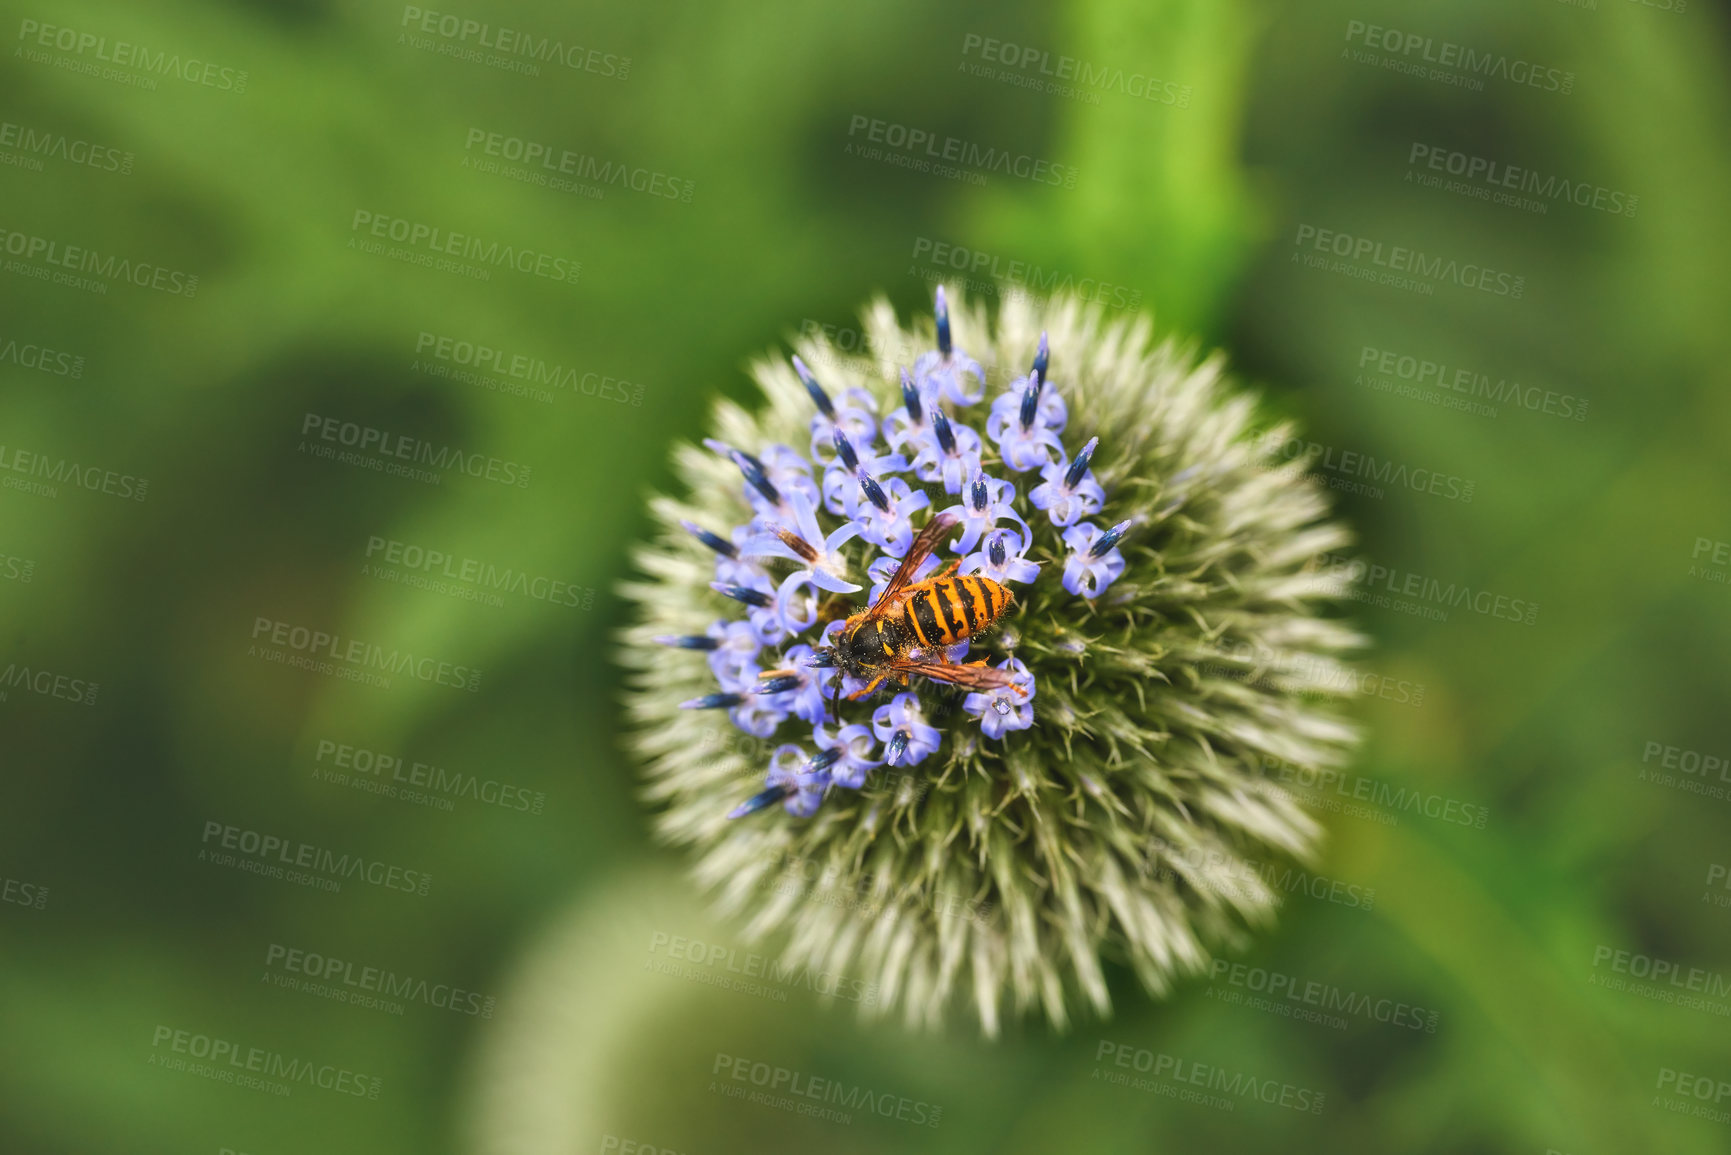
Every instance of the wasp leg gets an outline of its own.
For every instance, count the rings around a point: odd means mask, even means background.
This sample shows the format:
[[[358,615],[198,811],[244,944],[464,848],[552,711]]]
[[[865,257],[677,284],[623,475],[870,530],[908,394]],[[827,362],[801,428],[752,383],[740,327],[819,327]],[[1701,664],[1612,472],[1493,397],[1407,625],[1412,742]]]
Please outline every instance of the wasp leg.
[[[889,671],[876,676],[861,690],[848,695],[849,700],[858,700],[872,694],[886,680],[893,675]]]

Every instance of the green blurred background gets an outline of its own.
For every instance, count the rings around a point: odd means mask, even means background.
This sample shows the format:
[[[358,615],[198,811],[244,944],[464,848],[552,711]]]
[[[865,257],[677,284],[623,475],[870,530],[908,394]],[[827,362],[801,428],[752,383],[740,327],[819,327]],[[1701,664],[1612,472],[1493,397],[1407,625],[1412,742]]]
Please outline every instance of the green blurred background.
[[[1679,751],[1731,752],[1727,350],[1728,21],[1710,4],[1092,0],[1049,4],[489,3],[444,7],[304,0],[7,3],[0,94],[4,312],[0,314],[0,611],[9,684],[0,688],[0,1150],[26,1152],[278,1152],[841,1151],[1708,1152],[1731,1148],[1723,1101],[1731,961],[1729,801],[1686,787],[1721,782]],[[725,990],[730,944],[652,841],[620,735],[615,592],[674,440],[699,436],[712,397],[750,395],[741,363],[810,324],[851,330],[856,306],[881,289],[905,312],[926,308],[937,243],[1125,287],[1167,328],[1217,346],[1316,442],[1475,482],[1470,503],[1397,487],[1338,498],[1375,565],[1538,603],[1532,626],[1456,608],[1444,620],[1364,602],[1367,743],[1347,791],[1384,789],[1381,804],[1325,794],[1326,876],[1376,892],[1372,910],[1297,896],[1242,963],[1435,1014],[1433,1031],[1374,1021],[1308,1022],[1234,1003],[1230,973],[1153,1005],[1116,972],[1116,1018],[1059,1036],[1028,1023],[998,1042],[911,1036],[795,989]],[[1102,1039],[1323,1093],[1318,1115],[1248,1101],[1223,1111],[1096,1079]],[[862,116],[1075,166],[1076,186],[945,179],[850,152]],[[304,447],[308,413],[530,466],[526,488],[448,473],[435,485],[319,458]],[[845,1124],[725,1097],[711,1081],[720,1054],[941,1106],[936,1128],[861,1113]],[[399,675],[387,689],[293,668],[254,652],[263,618],[482,670],[475,693]],[[349,879],[337,894],[216,862],[211,822],[432,875],[425,895]],[[1522,276],[1520,299],[1440,281],[1419,292],[1307,266],[1302,225]],[[493,267],[484,280],[363,251],[359,211],[581,262],[575,282]],[[509,591],[490,603],[380,577],[378,538],[593,589],[588,609]],[[609,185],[599,199],[475,167],[494,131],[690,183],[688,199]],[[1547,198],[1541,211],[1423,184],[1415,145],[1639,198],[1633,215]],[[299,1083],[286,1096],[174,1068],[176,1030],[379,1079],[377,1098]],[[1388,392],[1365,378],[1382,349],[1589,402],[1582,421],[1503,402],[1492,415],[1441,406],[1434,381]],[[389,797],[326,778],[343,744],[513,787],[508,799]],[[430,992],[383,1009],[338,1002],[283,965],[290,949],[480,995],[455,1011]],[[471,341],[574,371],[540,398],[441,374],[419,345]],[[1567,93],[1493,76],[1480,91],[1392,68],[1446,42],[1573,75]],[[106,292],[41,279],[70,245],[198,277],[194,296],[98,277]],[[579,47],[532,74],[462,57],[477,39],[440,15]],[[149,481],[143,502],[70,482],[36,493],[27,454]],[[1026,86],[1061,57],[1161,83],[1152,101],[1105,81],[1054,94]],[[1374,55],[1353,21],[1432,38],[1433,48]],[[1680,1098],[1664,1071],[1709,1077],[1707,1099]],[[1686,986],[1633,980],[1654,959]],[[675,938],[705,942],[698,961],[669,958]],[[1704,1004],[1677,1002],[1698,967]]]

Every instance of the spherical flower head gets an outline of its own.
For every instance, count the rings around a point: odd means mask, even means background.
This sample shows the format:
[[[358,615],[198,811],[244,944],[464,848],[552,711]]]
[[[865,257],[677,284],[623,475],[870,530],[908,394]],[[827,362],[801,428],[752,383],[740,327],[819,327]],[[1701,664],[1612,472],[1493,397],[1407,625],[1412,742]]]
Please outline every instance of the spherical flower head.
[[[1343,592],[1324,560],[1351,540],[1330,518],[1326,491],[1277,450],[1294,432],[1259,439],[1256,402],[1178,342],[1153,343],[1147,319],[1108,320],[1098,304],[1007,294],[995,322],[950,287],[938,314],[904,325],[883,300],[865,310],[863,348],[929,350],[902,368],[845,353],[814,332],[753,366],[763,404],[718,403],[706,443],[676,451],[681,495],[652,502],[659,533],[636,554],[640,576],[624,587],[639,620],[623,634],[630,715],[659,837],[690,852],[695,880],[748,935],[775,943],[786,965],[852,972],[881,992],[868,1014],[897,1010],[910,1025],[936,1026],[964,1007],[992,1034],[1006,1017],[1041,1012],[1056,1025],[1108,1012],[1108,966],[1124,966],[1154,995],[1272,920],[1280,899],[1258,866],[1315,856],[1321,829],[1264,770],[1282,764],[1309,771],[1343,766],[1357,735],[1333,703],[1355,683],[1340,656],[1363,641],[1331,614]],[[948,590],[923,610],[952,631],[904,656],[937,672],[882,679],[841,661],[847,619],[875,604],[923,528],[943,517],[942,537],[912,576]],[[981,365],[1031,367],[989,402]],[[780,866],[792,855],[815,865],[791,892]],[[943,895],[971,897],[965,916]],[[763,741],[719,740],[744,729]]]

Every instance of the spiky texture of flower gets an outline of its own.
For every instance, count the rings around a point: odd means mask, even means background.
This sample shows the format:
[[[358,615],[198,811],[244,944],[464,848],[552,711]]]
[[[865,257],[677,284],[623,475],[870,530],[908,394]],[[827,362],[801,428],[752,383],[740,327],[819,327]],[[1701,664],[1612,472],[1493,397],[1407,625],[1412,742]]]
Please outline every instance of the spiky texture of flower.
[[[1127,962],[1150,993],[1165,994],[1175,974],[1201,972],[1211,944],[1240,942],[1247,927],[1268,924],[1282,897],[1270,883],[1281,859],[1313,859],[1319,826],[1264,774],[1276,762],[1312,769],[1342,763],[1356,731],[1329,706],[1355,682],[1338,657],[1363,639],[1317,611],[1341,592],[1322,560],[1349,542],[1301,461],[1282,461],[1267,448],[1282,441],[1257,425],[1255,400],[1223,379],[1221,362],[1170,341],[1154,346],[1147,317],[1107,322],[1098,306],[1008,296],[995,326],[949,289],[954,342],[985,366],[989,395],[1026,370],[1044,330],[1065,407],[1055,421],[1071,449],[1098,436],[1091,472],[1106,496],[1097,521],[1135,524],[1122,542],[1096,527],[1067,546],[1035,545],[1027,559],[1041,567],[990,649],[1012,652],[1037,688],[1027,729],[1015,717],[986,735],[952,690],[915,683],[919,711],[945,731],[941,747],[914,766],[873,768],[858,791],[836,791],[807,819],[775,809],[730,822],[729,809],[760,788],[776,744],[747,738],[714,711],[679,709],[716,688],[704,656],[654,639],[705,635],[725,604],[711,591],[716,555],[681,528],[682,520],[726,528],[752,516],[735,463],[715,451],[683,446],[674,458],[687,495],[652,502],[661,532],[635,556],[645,577],[624,587],[642,620],[624,633],[623,661],[632,669],[627,699],[660,837],[694,852],[694,877],[753,938],[780,936],[788,965],[859,974],[879,988],[878,1012],[899,1006],[910,1025],[935,1025],[961,993],[991,1035],[1005,1013],[1040,1007],[1056,1026],[1067,1026],[1077,996],[1099,1015],[1110,1010],[1102,957]],[[713,415],[717,442],[748,450],[807,442],[814,398],[784,358],[752,365],[766,403],[755,411],[722,401]],[[805,335],[795,349],[832,395],[874,399],[881,419],[904,401],[895,371]],[[936,345],[930,321],[908,333],[881,299],[862,314],[872,349]],[[1065,477],[1019,476],[1021,491]]]

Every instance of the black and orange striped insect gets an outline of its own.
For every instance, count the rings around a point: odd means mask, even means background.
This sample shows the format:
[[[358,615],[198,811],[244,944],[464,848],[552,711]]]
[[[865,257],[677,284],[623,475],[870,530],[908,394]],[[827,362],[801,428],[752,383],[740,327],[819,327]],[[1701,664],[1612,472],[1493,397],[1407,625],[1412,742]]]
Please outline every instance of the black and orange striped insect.
[[[833,645],[819,649],[815,664],[833,667],[868,684],[848,698],[865,698],[891,678],[906,686],[913,675],[978,691],[1008,688],[1025,697],[1027,691],[1014,683],[1008,671],[986,667],[985,662],[959,663],[950,659],[945,648],[979,636],[989,629],[1015,600],[1010,589],[982,575],[955,575],[958,562],[953,561],[931,578],[913,583],[912,577],[958,520],[953,514],[934,515],[913,542],[889,582],[870,607],[847,618]]]

